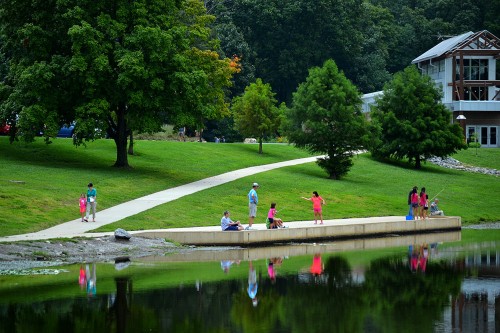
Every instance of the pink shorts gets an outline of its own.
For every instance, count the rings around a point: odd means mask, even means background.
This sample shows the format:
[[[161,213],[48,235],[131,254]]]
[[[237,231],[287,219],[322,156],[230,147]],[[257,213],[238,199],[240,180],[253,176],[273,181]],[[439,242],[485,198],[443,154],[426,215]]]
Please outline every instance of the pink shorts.
[[[322,212],[322,208],[313,208],[314,213],[321,213]]]

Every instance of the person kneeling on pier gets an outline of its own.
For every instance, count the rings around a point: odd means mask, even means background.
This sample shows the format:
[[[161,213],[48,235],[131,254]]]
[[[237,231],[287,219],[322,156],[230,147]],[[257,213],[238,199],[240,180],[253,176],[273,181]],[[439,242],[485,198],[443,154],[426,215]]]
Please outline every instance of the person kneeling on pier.
[[[239,231],[244,229],[245,228],[241,225],[240,221],[232,221],[229,216],[230,215],[229,211],[224,211],[224,215],[221,219],[221,229],[224,231]]]

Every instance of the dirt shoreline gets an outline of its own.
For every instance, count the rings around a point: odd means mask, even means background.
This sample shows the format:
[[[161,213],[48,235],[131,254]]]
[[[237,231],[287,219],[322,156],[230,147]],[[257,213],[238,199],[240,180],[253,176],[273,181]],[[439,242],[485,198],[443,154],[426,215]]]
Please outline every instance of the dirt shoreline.
[[[23,241],[8,243],[0,243],[0,275],[4,272],[12,270],[21,270],[40,267],[44,267],[77,263],[104,262],[112,262],[126,258],[132,259],[147,256],[161,256],[173,252],[192,251],[193,247],[186,247],[180,246],[167,242],[163,239],[153,239],[138,237],[133,237],[129,240],[118,240],[113,236],[106,236],[97,238],[86,238],[40,241]]]

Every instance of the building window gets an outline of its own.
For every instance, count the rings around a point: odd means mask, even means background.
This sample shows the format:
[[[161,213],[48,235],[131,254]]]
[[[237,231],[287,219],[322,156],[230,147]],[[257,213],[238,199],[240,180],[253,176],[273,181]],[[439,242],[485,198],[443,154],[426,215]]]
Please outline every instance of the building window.
[[[463,59],[464,69],[464,80],[488,80],[488,59]],[[460,59],[456,59],[456,73],[455,80],[460,80]]]
[[[485,87],[476,87],[472,86],[474,87],[465,87],[464,90],[464,96],[463,100],[469,101],[488,100],[488,89]]]

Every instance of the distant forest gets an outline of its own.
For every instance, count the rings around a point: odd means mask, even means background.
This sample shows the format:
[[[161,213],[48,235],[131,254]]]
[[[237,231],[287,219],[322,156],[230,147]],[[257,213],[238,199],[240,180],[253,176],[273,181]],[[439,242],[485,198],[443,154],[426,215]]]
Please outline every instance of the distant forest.
[[[237,56],[241,59],[242,71],[236,75],[232,95],[240,95],[247,85],[259,77],[266,83],[270,83],[279,101],[289,103],[299,84],[305,80],[311,67],[320,66],[328,59],[332,59],[361,92],[366,93],[381,90],[392,75],[410,65],[412,60],[444,39],[470,31],[487,30],[500,37],[500,0],[285,0],[204,0],[207,11],[216,17],[213,30],[220,42],[220,52],[227,57]]]

